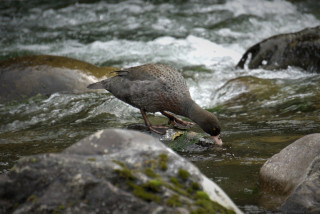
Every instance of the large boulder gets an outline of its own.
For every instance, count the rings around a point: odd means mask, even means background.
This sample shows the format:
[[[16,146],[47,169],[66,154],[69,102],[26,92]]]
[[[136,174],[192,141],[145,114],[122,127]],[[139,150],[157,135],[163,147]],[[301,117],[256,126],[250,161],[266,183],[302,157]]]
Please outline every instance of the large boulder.
[[[250,69],[261,68],[273,70],[276,69],[283,69],[289,66],[296,66],[304,69],[310,72],[316,72],[320,73],[320,26],[305,29],[299,32],[284,34],[273,36],[262,41],[254,45],[247,50],[240,60],[237,65],[238,67],[243,68],[247,66]]]
[[[320,214],[320,156],[317,156],[310,165],[307,176],[292,193],[281,207],[280,210],[284,213],[288,213],[292,214],[297,213],[307,213]]]
[[[110,71],[115,70],[112,68],[106,68],[100,67],[81,61],[67,57],[44,55],[39,55],[37,56],[26,56],[9,59],[0,62],[0,103],[4,103],[17,100],[25,99],[39,94],[48,95],[58,92],[82,92],[87,90],[87,85],[93,82],[92,76],[98,77],[106,76],[110,76]]]
[[[262,193],[261,204],[268,208],[275,209],[280,208],[285,213],[319,213],[320,203],[320,134],[310,134],[299,139],[282,150],[277,154],[271,157],[263,166],[260,171],[260,182]]]
[[[22,158],[13,169],[7,174],[0,176],[0,213],[131,213],[242,213],[221,189],[206,177],[192,164],[178,155],[151,136],[134,131],[114,129],[106,129],[98,132],[82,140],[68,148],[60,154],[44,154]]]

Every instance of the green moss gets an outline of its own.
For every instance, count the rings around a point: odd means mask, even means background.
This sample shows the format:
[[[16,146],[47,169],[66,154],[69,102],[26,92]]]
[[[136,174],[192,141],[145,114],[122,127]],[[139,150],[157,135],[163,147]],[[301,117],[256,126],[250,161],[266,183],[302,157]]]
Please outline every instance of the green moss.
[[[148,190],[151,191],[156,192],[160,192],[160,191],[162,185],[163,184],[161,180],[149,180],[148,182],[142,185],[142,187],[143,187]]]
[[[170,183],[165,183],[165,186],[170,189],[182,195],[186,196],[190,195],[184,190],[186,189],[185,185],[184,185],[181,183],[179,181],[176,177],[172,177],[171,176],[170,181],[173,185],[169,184]]]
[[[207,193],[203,191],[197,191],[195,195],[195,199],[198,200],[198,199],[203,200],[210,200],[210,199]]]
[[[195,192],[196,191],[200,190],[200,187],[198,183],[196,182],[192,182],[190,186],[187,188],[187,192],[191,194]]]
[[[59,207],[54,209],[52,213],[53,214],[59,214],[63,212],[66,208],[65,205],[60,205]]]
[[[88,158],[88,161],[93,162],[97,161],[96,160],[96,158]]]
[[[200,187],[199,183],[195,182],[192,182],[191,184],[191,188],[194,190],[199,190],[200,188]]]
[[[149,201],[153,201],[159,203],[161,202],[161,197],[155,194],[154,193],[147,190],[142,186],[140,186],[136,184],[133,182],[129,181],[128,184],[133,190],[133,194],[137,197],[141,198],[142,200]]]
[[[64,205],[60,205],[59,208],[61,210],[65,210],[65,206]]]
[[[210,200],[210,198],[206,192],[202,191],[197,191],[195,195],[194,196],[195,201],[195,205],[199,206],[199,208],[191,212],[193,214],[218,213],[224,214],[235,213],[234,211],[226,208],[217,203]]]
[[[119,165],[123,168],[127,167],[125,163],[122,162],[117,160],[113,160],[113,162]]]
[[[180,200],[178,195],[175,194],[173,195],[168,199],[167,198],[166,205],[167,205],[171,207],[177,207],[182,206],[182,202]]]
[[[131,170],[123,163],[119,161],[114,160],[113,162],[116,163],[122,167],[122,169],[115,169],[114,171],[120,175],[118,176],[127,180],[134,180],[137,178],[133,175],[132,170]]]
[[[35,158],[33,158],[31,159],[32,163],[36,163],[37,161],[37,159]]]
[[[168,167],[167,164],[167,163],[169,159],[167,154],[163,153],[159,155],[158,161],[159,167],[162,171],[166,171]]]
[[[177,186],[181,186],[181,183],[179,181],[177,177],[171,177],[170,180],[171,183]]]
[[[178,172],[178,176],[184,181],[187,181],[190,175],[189,172],[181,168],[180,168]]]
[[[125,178],[126,180],[127,185],[132,189],[133,193],[135,196],[147,201],[154,201],[158,203],[161,201],[161,197],[155,194],[155,193],[160,191],[161,189],[162,183],[161,179],[157,179],[149,180],[147,183],[139,185],[133,182],[136,180],[136,179],[131,170],[122,162],[114,160],[113,162],[116,163],[122,167],[122,169],[115,169],[115,172],[118,173],[121,178]],[[145,173],[150,175],[152,176],[156,176],[152,169],[149,168],[149,170],[146,170]]]
[[[175,151],[182,151],[194,144],[198,142],[198,137],[188,137],[188,132],[185,132],[184,134],[176,138],[170,143],[169,147]]]
[[[196,206],[197,205],[200,207],[195,210],[191,211],[192,214],[204,214],[213,213],[230,214],[234,214],[236,213],[232,210],[226,208],[217,203],[210,201],[204,200],[200,200],[196,202]]]
[[[191,214],[208,214],[208,211],[202,208],[197,208],[199,209],[193,210],[192,209]],[[215,213],[217,212],[212,212]]]
[[[123,170],[116,169],[115,172],[117,172],[121,178],[123,178],[127,180],[134,180],[136,179],[134,175],[132,174],[131,169],[130,171],[127,167],[126,169],[121,169]]]
[[[186,170],[181,168],[179,169],[176,177],[171,177],[169,182],[161,178],[159,174],[156,174],[154,170],[157,168],[161,170],[167,170],[167,163],[169,159],[166,154],[163,153],[158,156],[157,166],[148,164],[148,168],[142,169],[134,169],[138,173],[144,173],[151,179],[145,183],[139,184],[136,177],[133,174],[133,170],[128,168],[126,164],[122,162],[114,160],[113,162],[121,166],[121,169],[115,169],[114,171],[119,174],[119,177],[125,179],[125,183],[129,189],[137,197],[143,200],[160,204],[164,204],[171,207],[176,207],[183,206],[183,204],[191,209],[191,213],[197,214],[206,213],[218,213],[225,214],[234,213],[234,211],[227,209],[219,204],[210,200],[210,198],[206,192],[202,191],[199,183],[190,181],[190,173]],[[167,200],[163,200],[160,193],[166,188],[171,189],[173,193]],[[181,200],[181,197],[186,197],[191,200]]]
[[[188,186],[183,182],[187,181],[190,176],[189,172],[185,170],[180,168],[178,171],[178,176],[176,177],[172,177],[171,176],[170,181],[172,185],[167,185],[167,187],[176,192],[185,196],[189,197],[191,196],[190,194],[196,191],[195,190],[194,188],[200,188],[199,185],[199,184],[193,182],[191,185],[192,186]]]
[[[144,171],[144,173],[148,176],[152,178],[155,178],[159,175],[157,174],[156,174],[152,168],[146,168]]]

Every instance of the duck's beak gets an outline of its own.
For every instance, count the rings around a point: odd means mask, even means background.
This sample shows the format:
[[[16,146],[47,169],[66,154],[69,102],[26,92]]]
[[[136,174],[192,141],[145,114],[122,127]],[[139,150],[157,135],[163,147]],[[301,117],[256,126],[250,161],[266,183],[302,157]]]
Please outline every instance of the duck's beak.
[[[213,139],[217,145],[222,146],[223,143],[221,138],[220,134],[216,136],[212,136]]]

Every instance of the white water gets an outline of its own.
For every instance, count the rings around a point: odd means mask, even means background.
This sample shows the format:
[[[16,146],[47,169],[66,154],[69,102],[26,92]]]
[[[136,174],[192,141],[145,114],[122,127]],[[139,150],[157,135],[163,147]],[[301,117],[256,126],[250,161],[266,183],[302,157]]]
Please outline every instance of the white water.
[[[201,106],[211,107],[222,101],[212,99],[213,94],[229,80],[239,76],[246,76],[250,75],[265,79],[282,78],[299,78],[309,74],[295,68],[290,68],[277,73],[259,69],[255,70],[236,70],[234,67],[248,47],[263,39],[276,34],[298,31],[307,27],[315,26],[320,24],[319,20],[309,14],[302,14],[292,3],[282,0],[267,1],[255,0],[229,0],[224,4],[194,3],[187,3],[181,6],[175,6],[167,3],[158,5],[141,1],[129,1],[117,3],[112,3],[101,2],[93,4],[78,4],[55,10],[51,9],[32,8],[24,17],[14,19],[10,24],[12,27],[23,26],[20,30],[28,36],[34,27],[47,27],[47,31],[38,33],[37,40],[33,42],[30,38],[20,38],[10,45],[0,44],[4,52],[15,51],[68,56],[99,65],[104,64],[113,66],[128,67],[148,63],[165,63],[170,64],[180,69],[189,66],[201,66],[213,72],[209,73],[196,73],[188,82],[192,96]],[[146,31],[168,32],[168,36],[162,36],[152,39],[139,39],[139,35],[134,39],[118,39],[116,33],[125,30],[128,34],[132,32],[138,35],[141,27]],[[228,14],[229,19],[234,19],[236,23],[215,29],[207,29],[208,26],[216,24],[224,20],[216,14]],[[237,96],[241,91],[230,90],[225,94],[224,101]],[[85,36],[98,34],[97,39],[88,43],[81,40],[81,36]],[[67,37],[45,42],[37,41],[48,37],[57,38],[60,32]],[[178,13],[188,14],[195,17],[178,17]],[[248,20],[241,22],[241,16],[246,16]],[[180,38],[173,37],[172,33],[184,37]],[[70,37],[75,37],[79,33],[79,37],[73,39]]]
[[[319,25],[320,21],[310,14],[301,13],[292,3],[282,0],[267,1],[255,0],[229,0],[224,4],[211,4],[207,2],[190,2],[183,4],[175,5],[168,3],[158,4],[148,3],[138,0],[115,3],[100,2],[92,4],[77,4],[59,9],[37,7],[31,8],[22,15],[9,19],[4,15],[0,13],[1,29],[6,28],[7,32],[0,41],[0,47],[5,55],[16,52],[25,52],[33,54],[46,54],[66,56],[86,61],[98,65],[128,67],[148,63],[167,63],[177,68],[186,76],[192,97],[203,107],[210,108],[223,103],[246,92],[247,88],[243,85],[224,85],[229,81],[240,76],[252,76],[264,79],[277,79],[282,80],[305,78],[313,75],[296,68],[290,68],[276,72],[259,69],[252,70],[242,69],[235,69],[235,66],[247,48],[267,37],[277,34],[297,31],[309,27]],[[35,115],[26,122],[13,121],[4,129],[8,130],[44,122],[52,123],[71,114],[76,114],[84,108],[84,104],[79,100],[73,109],[67,94],[56,94],[40,104],[30,105],[13,110],[24,109],[26,115]],[[102,104],[98,107],[85,118],[80,118],[77,122],[87,120],[101,113],[110,113],[125,120],[138,111],[115,99],[108,99],[108,105]],[[45,111],[38,115],[34,113],[54,102],[61,104],[60,109],[54,109],[46,115]],[[146,38],[144,33],[149,32],[161,33],[155,37]],[[208,72],[196,72],[191,68],[197,66],[203,68]],[[14,13],[14,9],[7,9],[8,13]],[[34,34],[34,29],[43,29]],[[68,104],[68,108],[64,111],[63,106]],[[124,31],[125,36],[119,36]],[[266,104],[275,102],[271,100]],[[220,27],[213,27],[220,24]]]

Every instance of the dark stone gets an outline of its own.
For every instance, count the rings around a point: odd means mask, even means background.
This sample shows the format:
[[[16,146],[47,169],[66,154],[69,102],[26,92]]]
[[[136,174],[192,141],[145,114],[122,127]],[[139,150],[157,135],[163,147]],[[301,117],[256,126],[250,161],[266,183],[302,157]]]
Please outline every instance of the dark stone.
[[[249,69],[261,68],[273,70],[281,69],[285,69],[289,66],[294,66],[299,67],[307,71],[312,72],[316,72],[320,73],[320,26],[312,28],[308,28],[296,33],[292,33],[276,35],[262,41],[249,48],[242,57],[238,63],[237,66],[241,68],[248,66]]]
[[[280,207],[283,212],[288,213],[316,213],[319,211],[320,199],[320,134],[310,134],[299,139],[282,150],[277,154],[271,157],[263,166],[260,171],[260,184],[262,193],[261,204],[265,207],[272,209],[276,209]]]
[[[93,81],[89,79],[89,74],[97,77],[108,76],[113,69],[107,68],[101,68],[85,62],[65,57],[57,56],[39,55],[37,56],[26,56],[9,59],[0,62],[0,103],[4,103],[12,101],[16,101],[26,99],[39,94],[48,95],[58,92],[80,92],[87,91],[87,85]]]
[[[17,165],[8,173],[0,176],[0,213],[140,213],[189,213],[193,211],[205,213],[228,213],[241,212],[218,186],[203,175],[195,166],[178,155],[154,138],[136,131],[113,129],[108,129],[96,133],[82,140],[68,148],[60,154],[45,154],[26,157],[18,161]]]
[[[320,156],[317,156],[311,164],[308,171],[307,177],[303,181],[289,197],[281,207],[280,210],[284,213],[288,213],[292,214],[299,213],[305,213],[320,214]]]

